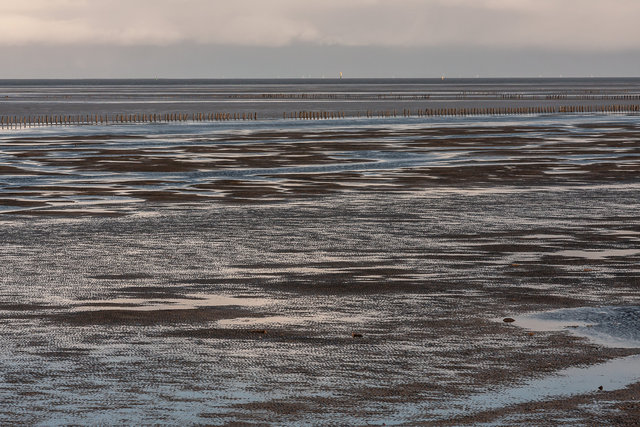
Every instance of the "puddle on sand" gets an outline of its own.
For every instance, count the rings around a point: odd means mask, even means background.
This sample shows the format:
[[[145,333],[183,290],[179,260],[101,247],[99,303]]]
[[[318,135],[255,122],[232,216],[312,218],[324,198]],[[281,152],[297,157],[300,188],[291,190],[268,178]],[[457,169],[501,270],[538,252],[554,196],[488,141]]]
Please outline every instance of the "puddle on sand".
[[[261,317],[222,319],[216,323],[221,326],[239,326],[272,325],[303,325],[313,323],[329,323],[354,324],[363,323],[372,319],[363,316],[337,317],[329,313],[325,314],[305,315],[284,316],[286,315]]]
[[[607,249],[605,250],[565,250],[554,253],[554,255],[577,258],[583,258],[593,260],[600,260],[605,259],[611,257],[619,257],[632,256],[640,254],[640,250],[634,249]]]
[[[640,232],[639,231],[627,230],[612,230],[607,233],[610,234],[624,236],[640,236]]]
[[[617,390],[640,380],[640,354],[616,359],[604,363],[582,368],[570,368],[562,370],[551,376],[528,382],[522,385],[493,392],[469,396],[464,399],[447,402],[447,409],[430,411],[431,415],[444,419],[466,415],[470,413],[494,410],[518,404],[596,392],[601,385],[604,390]]]
[[[519,237],[522,239],[542,240],[546,239],[569,240],[574,240],[574,237],[569,235],[563,234],[544,234],[540,233],[542,234],[532,234]]]
[[[574,335],[586,338],[597,344],[609,347],[624,348],[640,348],[640,306],[608,306],[599,308],[591,307],[585,307],[555,310],[518,317],[513,325],[536,331],[556,331],[565,330]]]
[[[272,300],[264,298],[248,298],[232,297],[220,295],[186,295],[185,298],[163,299],[127,298],[118,298],[106,300],[100,300],[87,302],[76,307],[76,311],[96,311],[110,309],[140,311],[171,310],[184,310],[202,307],[229,306],[263,306],[273,302]]]

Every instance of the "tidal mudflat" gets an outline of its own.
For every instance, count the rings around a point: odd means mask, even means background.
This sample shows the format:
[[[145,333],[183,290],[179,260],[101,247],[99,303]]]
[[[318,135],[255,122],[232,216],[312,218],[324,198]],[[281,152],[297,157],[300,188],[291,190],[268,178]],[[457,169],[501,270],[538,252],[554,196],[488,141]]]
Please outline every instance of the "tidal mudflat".
[[[485,422],[496,424],[623,424],[640,418],[639,318],[640,236],[640,123],[635,115],[571,115],[462,118],[350,119],[320,122],[269,120],[246,123],[196,123],[16,129],[0,132],[0,335],[0,420],[4,423],[82,424],[109,423],[146,424],[380,424],[441,425]]]

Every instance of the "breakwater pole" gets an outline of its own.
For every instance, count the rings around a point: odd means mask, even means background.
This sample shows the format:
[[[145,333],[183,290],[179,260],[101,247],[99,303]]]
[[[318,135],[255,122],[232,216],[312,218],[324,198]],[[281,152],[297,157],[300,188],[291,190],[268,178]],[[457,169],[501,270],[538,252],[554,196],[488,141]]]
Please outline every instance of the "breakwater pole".
[[[390,110],[356,112],[348,115],[343,111],[304,111],[284,112],[282,118],[286,120],[334,120],[349,117],[383,118],[404,117],[485,116],[526,115],[561,114],[613,114],[640,113],[640,104],[612,104],[610,105],[582,105],[507,107],[437,108]],[[81,126],[125,124],[177,123],[184,122],[217,122],[258,120],[257,112],[177,113],[139,113],[67,115],[46,115],[26,116],[6,115],[0,116],[0,129],[25,128],[52,126]]]

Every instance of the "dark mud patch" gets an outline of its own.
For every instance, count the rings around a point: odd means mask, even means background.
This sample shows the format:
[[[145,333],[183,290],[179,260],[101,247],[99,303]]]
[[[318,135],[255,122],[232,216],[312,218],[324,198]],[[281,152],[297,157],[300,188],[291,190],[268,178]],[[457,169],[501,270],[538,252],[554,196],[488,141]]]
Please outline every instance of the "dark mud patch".
[[[494,290],[486,289],[486,292],[490,293],[497,300],[507,301],[515,311],[525,311],[557,308],[558,307],[577,307],[585,305],[586,301],[578,295],[574,296],[555,294],[548,291],[523,286],[519,287],[508,287],[510,288],[502,287]]]
[[[132,273],[114,274],[108,274],[89,276],[93,279],[104,280],[129,280],[150,279],[154,276],[145,273],[131,272]],[[131,291],[140,289],[143,292],[143,288],[133,287],[128,288],[123,288],[124,291]]]
[[[12,138],[11,141],[22,143],[42,144],[48,142],[61,142],[65,143],[74,142],[81,142],[87,140],[95,141],[110,140],[132,140],[147,139],[147,137],[142,135],[126,134],[113,134],[106,133],[102,134],[83,135],[81,138],[75,135],[50,135],[38,137],[38,136]]]
[[[44,358],[62,360],[70,359],[74,359],[87,356],[92,352],[88,349],[82,348],[60,348],[55,350],[36,353],[39,356]]]
[[[203,323],[225,319],[230,319],[240,317],[256,317],[255,313],[249,310],[238,307],[200,307],[202,308],[186,309],[140,310],[118,309],[96,310],[87,310],[42,316],[44,319],[54,323],[60,323],[78,326],[105,325],[134,325],[139,326],[162,325],[189,324]]]
[[[143,303],[137,303],[115,302],[89,302],[85,303],[81,303],[81,307],[98,307],[103,309],[112,308],[128,308],[143,307],[146,305]]]
[[[244,281],[262,287],[266,290],[275,290],[313,295],[367,295],[401,293],[422,293],[434,290],[451,290],[450,284],[441,283],[433,283],[426,281],[416,280],[410,277],[405,278],[394,276],[386,279],[376,278],[372,279],[338,274],[331,275],[309,275],[305,276],[291,275],[285,283],[279,280],[257,279]]]
[[[46,173],[34,171],[17,167],[2,165],[0,165],[0,175],[50,175],[50,173]]]
[[[358,388],[353,391],[355,399],[364,402],[371,400],[388,403],[395,403],[399,404],[410,403],[420,403],[434,397],[429,395],[432,395],[437,390],[442,392],[441,388],[432,383],[415,381],[417,382],[409,382],[396,386],[391,385],[387,386],[382,385]]]
[[[351,334],[344,334],[333,336],[327,336],[310,329],[252,329],[218,328],[206,328],[204,329],[190,329],[174,330],[163,333],[161,336],[166,337],[174,337],[208,339],[253,339],[268,340],[276,342],[299,343],[318,345],[355,345],[370,344],[379,340],[373,337],[354,338]]]
[[[504,274],[512,277],[536,279],[547,279],[560,278],[574,276],[574,273],[562,268],[562,265],[545,264],[529,262],[516,262],[509,265],[504,268]]]
[[[183,287],[177,288],[158,286],[125,286],[117,289],[118,294],[125,297],[131,297],[143,299],[184,299],[188,290]],[[198,299],[194,297],[190,297],[190,299]],[[137,277],[140,278],[148,278],[146,277]]]
[[[52,185],[44,185],[42,186],[24,186],[16,187],[15,189],[22,192],[21,194],[27,195],[28,194],[48,194],[57,193],[60,195],[95,196],[114,196],[119,195],[119,191],[106,185],[101,187],[97,185],[92,187],[86,186],[74,186]]]
[[[129,187],[135,187],[156,186],[162,186],[166,185],[180,183],[177,181],[167,180],[140,179],[142,180],[126,180],[118,181],[118,186]]]
[[[25,210],[6,212],[0,212],[0,214],[11,215],[39,216],[46,217],[62,217],[71,218],[94,217],[115,218],[129,215],[129,213],[122,211],[80,210],[65,210],[43,209],[33,209],[29,210]]]
[[[13,311],[17,312],[24,311],[36,311],[40,310],[56,308],[57,307],[41,303],[26,303],[4,302],[0,302],[0,311]]]
[[[237,284],[242,284],[250,281],[249,279],[240,277],[237,278],[225,276],[205,276],[201,277],[185,279],[173,279],[171,284],[181,286],[186,285],[209,286],[214,285]]]
[[[262,269],[287,271],[293,268],[325,268],[329,270],[341,269],[372,268],[382,268],[389,267],[389,264],[381,261],[357,260],[341,260],[339,261],[311,262],[303,264],[294,264],[283,262],[244,263],[242,264],[233,264],[229,267],[246,270],[258,270]]]
[[[175,203],[198,202],[203,202],[216,200],[213,197],[205,196],[184,191],[162,190],[155,191],[135,190],[127,191],[127,196],[144,199],[148,202],[163,203]]]
[[[537,244],[505,244],[496,243],[492,244],[487,244],[474,246],[473,248],[477,250],[481,250],[485,252],[492,253],[518,253],[541,252],[551,251],[551,249],[545,247],[545,246]]]
[[[0,199],[0,206],[5,206],[28,207],[41,207],[50,205],[47,202],[34,200],[4,199]]]

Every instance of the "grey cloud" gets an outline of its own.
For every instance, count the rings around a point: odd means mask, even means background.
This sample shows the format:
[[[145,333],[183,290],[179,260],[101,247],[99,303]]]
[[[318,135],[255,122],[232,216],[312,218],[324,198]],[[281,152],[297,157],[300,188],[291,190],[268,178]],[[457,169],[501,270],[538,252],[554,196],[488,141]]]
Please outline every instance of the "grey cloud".
[[[300,43],[349,46],[407,46],[412,47],[473,46],[491,48],[539,48],[556,50],[573,49],[598,51],[636,49],[640,38],[640,3],[636,0],[382,0],[325,0],[321,2],[293,0],[238,0],[230,1],[192,0],[34,0],[19,2],[0,0],[0,45],[24,45],[35,44],[64,45],[97,44],[127,46],[142,45],[168,46],[183,43],[241,46],[285,46]]]

